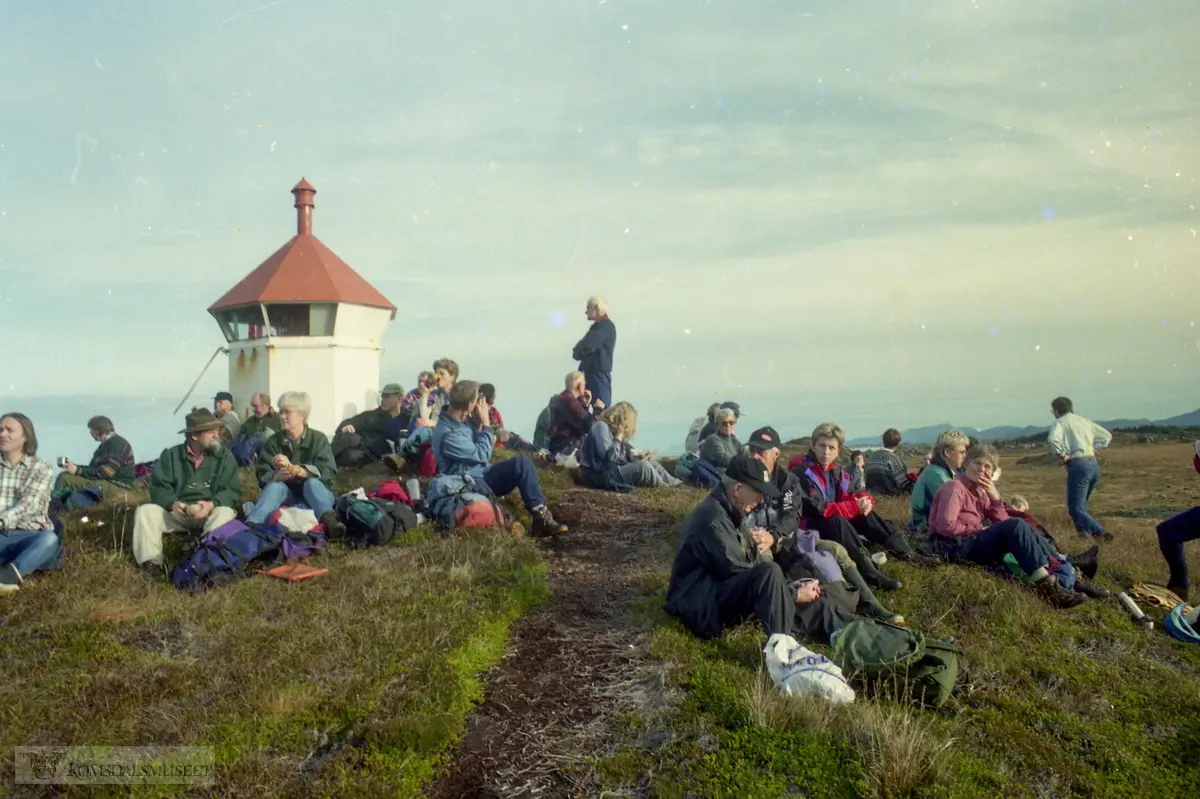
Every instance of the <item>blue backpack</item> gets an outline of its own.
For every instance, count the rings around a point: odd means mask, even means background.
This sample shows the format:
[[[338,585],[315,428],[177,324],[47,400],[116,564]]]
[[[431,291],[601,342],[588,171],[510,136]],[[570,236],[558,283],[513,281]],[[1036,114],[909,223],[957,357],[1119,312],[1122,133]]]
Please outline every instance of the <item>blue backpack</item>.
[[[252,562],[274,556],[278,553],[283,535],[278,530],[249,528],[237,519],[222,525],[205,536],[196,550],[174,569],[171,576],[172,583],[180,589],[196,591],[228,584],[246,575]]]

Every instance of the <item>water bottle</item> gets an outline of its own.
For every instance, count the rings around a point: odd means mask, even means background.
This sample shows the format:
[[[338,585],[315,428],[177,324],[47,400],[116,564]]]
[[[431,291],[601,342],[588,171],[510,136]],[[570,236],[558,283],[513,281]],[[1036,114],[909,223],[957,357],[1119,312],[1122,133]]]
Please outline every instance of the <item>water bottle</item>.
[[[421,488],[419,480],[416,478],[410,478],[406,483],[406,489],[411,500],[415,503],[420,500],[421,492]]]
[[[1149,619],[1135,602],[1123,591],[1116,594],[1119,600],[1129,613],[1134,622],[1142,625],[1148,630],[1153,628],[1153,622]]]

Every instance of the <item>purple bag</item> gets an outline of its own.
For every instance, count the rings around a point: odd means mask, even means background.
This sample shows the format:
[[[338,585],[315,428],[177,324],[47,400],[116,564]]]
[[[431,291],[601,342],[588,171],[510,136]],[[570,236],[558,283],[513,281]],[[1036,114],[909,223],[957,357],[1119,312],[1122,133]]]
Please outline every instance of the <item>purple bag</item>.
[[[327,548],[327,540],[324,533],[314,531],[307,533],[285,532],[280,542],[283,562],[306,558],[317,553],[324,552]]]
[[[797,551],[806,555],[823,578],[825,582],[836,582],[844,580],[844,575],[834,556],[831,552],[817,550],[817,544],[820,540],[817,531],[810,529],[798,529],[795,536],[795,544]]]

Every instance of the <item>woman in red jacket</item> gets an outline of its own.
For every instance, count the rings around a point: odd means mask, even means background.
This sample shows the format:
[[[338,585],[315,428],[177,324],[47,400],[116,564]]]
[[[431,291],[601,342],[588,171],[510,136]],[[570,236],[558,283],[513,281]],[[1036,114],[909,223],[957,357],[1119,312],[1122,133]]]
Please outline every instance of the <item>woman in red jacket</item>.
[[[907,537],[874,512],[874,501],[869,493],[850,491],[850,476],[836,463],[846,436],[841,426],[824,422],[813,431],[811,448],[806,455],[793,457],[788,470],[797,475],[806,494],[803,506],[803,527],[816,530],[823,540],[835,541],[850,549],[845,542],[859,536],[909,561],[930,565],[938,560],[916,553]]]
[[[1197,506],[1159,524],[1157,528],[1160,550],[1169,567],[1170,575],[1167,585],[1168,589],[1177,595],[1185,602],[1189,601],[1190,581],[1189,570],[1183,546],[1185,542],[1200,539],[1200,506]],[[1193,467],[1200,473],[1200,440],[1194,446]]]

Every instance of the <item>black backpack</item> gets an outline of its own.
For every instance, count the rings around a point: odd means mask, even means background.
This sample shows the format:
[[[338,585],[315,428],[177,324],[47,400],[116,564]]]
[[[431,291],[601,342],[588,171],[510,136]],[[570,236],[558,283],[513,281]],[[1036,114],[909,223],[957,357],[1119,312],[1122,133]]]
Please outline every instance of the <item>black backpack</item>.
[[[398,535],[417,526],[416,514],[407,504],[376,498],[361,499],[355,496],[346,496],[338,500],[335,510],[346,527],[345,545],[353,548],[387,545]]]

